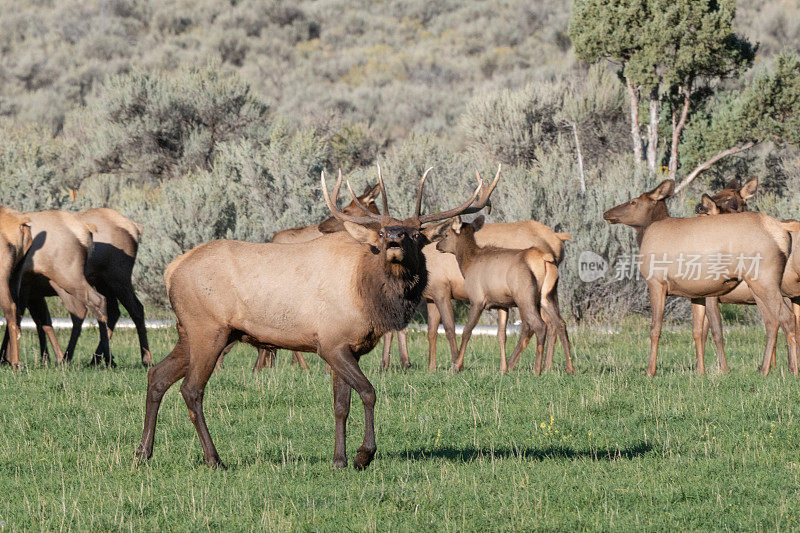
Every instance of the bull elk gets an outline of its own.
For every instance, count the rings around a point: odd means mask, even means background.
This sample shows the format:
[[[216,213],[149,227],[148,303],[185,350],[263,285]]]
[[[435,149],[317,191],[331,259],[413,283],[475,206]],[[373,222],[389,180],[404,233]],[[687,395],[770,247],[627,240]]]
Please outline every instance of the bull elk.
[[[781,295],[781,283],[790,248],[790,234],[781,222],[759,213],[722,214],[712,217],[676,218],[669,216],[665,201],[674,191],[674,181],[667,179],[654,189],[605,212],[604,219],[611,224],[620,223],[633,227],[636,231],[642,259],[638,267],[648,286],[651,307],[650,354],[647,374],[655,375],[658,346],[662,325],[665,299],[668,294],[690,298],[696,304],[705,306],[705,298],[727,294],[743,281],[752,291],[765,324],[767,338],[761,371],[765,374],[769,371],[771,353],[774,348],[779,324],[791,332],[788,358],[790,371],[797,373],[796,339],[792,314]],[[725,258],[760,258],[756,269],[740,267],[738,260],[720,261]],[[692,254],[692,273],[688,275],[686,254]]]
[[[0,305],[4,313],[9,333],[9,347],[3,360],[15,368],[20,368],[19,349],[20,329],[19,314],[12,284],[12,279],[15,268],[22,260],[32,243],[30,224],[30,218],[15,210],[0,206]]]
[[[554,289],[558,280],[558,270],[553,254],[543,252],[535,248],[516,250],[488,246],[483,248],[476,243],[476,236],[484,226],[484,216],[479,216],[471,223],[463,223],[459,216],[454,219],[445,237],[436,244],[437,250],[454,255],[464,278],[464,289],[469,298],[470,310],[468,321],[464,328],[460,348],[454,366],[459,371],[463,366],[463,359],[471,333],[485,308],[503,309],[507,314],[509,308],[513,306],[519,309],[522,325],[520,336],[511,357],[510,366],[506,362],[505,349],[501,350],[500,372],[512,371],[532,336],[536,333],[537,343],[534,370],[537,375],[541,373],[544,338],[548,328],[542,318],[543,313],[549,318],[548,322],[559,336],[565,349],[567,372],[574,373],[565,324],[554,302]]]
[[[143,436],[135,456],[145,460],[152,455],[158,409],[166,390],[180,378],[184,378],[180,388],[201,442],[206,464],[211,467],[223,466],[205,423],[202,401],[207,382],[224,347],[239,340],[256,346],[315,352],[332,367],[335,425],[333,466],[346,467],[345,433],[352,388],[358,393],[364,406],[365,430],[363,442],[354,459],[356,469],[367,468],[375,454],[374,418],[375,390],[358,365],[360,356],[370,351],[385,332],[404,329],[419,303],[428,278],[422,246],[441,237],[449,222],[433,224],[468,211],[478,197],[483,188],[483,182],[463,205],[443,212],[422,215],[419,208],[423,190],[420,183],[416,211],[412,217],[401,221],[390,216],[384,185],[379,181],[384,201],[383,214],[346,215],[335,206],[342,179],[341,172],[330,197],[323,172],[321,179],[325,201],[333,216],[342,221],[346,231],[329,234],[309,242],[293,244],[255,243],[219,239],[199,246],[176,258],[164,272],[168,295],[177,319],[178,342],[168,356],[149,371]],[[378,223],[378,230],[368,226]]]

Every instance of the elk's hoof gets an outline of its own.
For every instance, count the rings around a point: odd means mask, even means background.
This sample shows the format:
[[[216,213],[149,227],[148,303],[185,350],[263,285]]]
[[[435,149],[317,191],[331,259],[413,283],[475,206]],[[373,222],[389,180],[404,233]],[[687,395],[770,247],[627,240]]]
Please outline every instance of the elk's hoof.
[[[134,451],[134,463],[143,463],[147,461],[151,458],[152,454],[152,450],[147,450],[141,445]]]
[[[346,458],[334,458],[333,463],[333,468],[339,469],[346,468],[347,464],[347,462]]]
[[[575,371],[573,367],[567,367],[565,371],[567,375],[574,375],[575,373]]]
[[[373,453],[369,453],[365,451],[358,451],[353,461],[353,465],[356,470],[363,470],[367,468],[371,462],[374,456],[374,451]]]
[[[22,366],[20,362],[13,362],[15,363],[11,363],[10,365],[13,370],[21,370],[22,368]]]
[[[206,465],[210,468],[215,470],[219,469],[220,470],[227,470],[227,466],[218,458],[214,458],[206,461]]]
[[[152,357],[149,351],[147,351],[143,354],[142,359],[142,365],[145,367],[149,367],[153,365],[152,358]]]

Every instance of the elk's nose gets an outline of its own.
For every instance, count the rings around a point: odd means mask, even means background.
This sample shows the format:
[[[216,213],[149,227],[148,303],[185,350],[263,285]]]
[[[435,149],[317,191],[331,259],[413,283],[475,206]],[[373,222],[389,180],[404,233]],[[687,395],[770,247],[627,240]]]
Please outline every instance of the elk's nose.
[[[391,226],[384,229],[387,242],[390,243],[394,242],[398,243],[408,237],[408,234],[405,228],[396,226]]]

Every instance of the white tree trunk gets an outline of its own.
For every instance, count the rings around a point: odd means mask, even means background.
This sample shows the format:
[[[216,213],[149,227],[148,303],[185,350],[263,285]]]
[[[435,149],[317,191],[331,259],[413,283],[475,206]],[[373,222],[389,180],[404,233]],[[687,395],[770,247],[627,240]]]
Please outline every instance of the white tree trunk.
[[[644,159],[643,154],[641,133],[639,119],[639,102],[638,91],[633,85],[633,84],[626,80],[626,85],[630,100],[631,136],[632,134],[633,150],[636,161],[641,161]]]
[[[647,163],[651,171],[655,172],[657,163],[658,134],[659,116],[659,108],[658,89],[656,88],[651,91],[649,102],[649,117],[648,132],[647,155]]]
[[[749,141],[740,146],[732,148],[719,152],[706,161],[700,164],[676,187],[674,192],[676,193],[683,189],[690,183],[702,172],[713,166],[716,162],[725,157],[748,149],[756,144],[752,141]]]
[[[586,186],[583,162],[582,151],[578,132],[577,123],[573,122],[572,124],[572,128],[576,147],[580,186],[582,194],[586,192]]]

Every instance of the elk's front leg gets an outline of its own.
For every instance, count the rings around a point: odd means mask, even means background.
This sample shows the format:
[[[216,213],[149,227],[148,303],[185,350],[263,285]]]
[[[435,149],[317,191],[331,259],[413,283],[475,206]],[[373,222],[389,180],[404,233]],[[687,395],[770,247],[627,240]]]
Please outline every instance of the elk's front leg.
[[[319,350],[322,356],[331,367],[337,378],[342,380],[358,393],[363,403],[365,415],[365,432],[363,442],[354,459],[354,467],[359,470],[367,467],[374,457],[376,449],[374,430],[374,408],[376,397],[374,389],[359,367],[357,361],[348,347],[344,346],[329,352]],[[345,435],[344,429],[341,434],[343,439]],[[344,442],[340,448],[344,451]]]
[[[334,408],[335,424],[335,439],[333,459],[333,464],[334,468],[343,468],[347,466],[346,449],[346,425],[349,414],[351,402],[351,387],[334,371],[332,372],[333,380]]]
[[[648,284],[651,309],[650,348],[650,353],[647,374],[652,377],[656,373],[658,345],[663,322],[663,316],[666,294],[666,287],[657,281]]]

